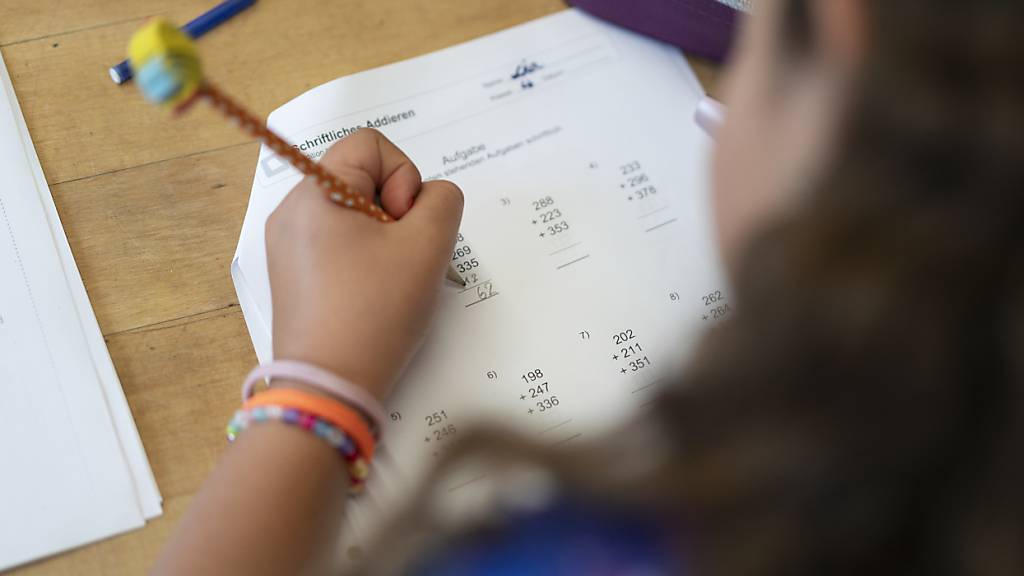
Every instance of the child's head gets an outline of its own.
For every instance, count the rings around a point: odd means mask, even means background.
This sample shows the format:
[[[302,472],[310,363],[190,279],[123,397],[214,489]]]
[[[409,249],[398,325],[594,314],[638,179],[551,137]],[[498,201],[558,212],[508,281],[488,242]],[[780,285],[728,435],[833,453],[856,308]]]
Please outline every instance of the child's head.
[[[695,365],[658,408],[680,448],[675,466],[680,507],[696,520],[707,573],[947,573],[1014,574],[1024,572],[1024,456],[1024,205],[1024,44],[1017,38],[1024,23],[1024,3],[1002,0],[759,0],[744,30],[726,88],[729,117],[721,133],[715,168],[716,207],[721,244],[733,276],[740,310],[733,323],[707,339]]]
[[[849,101],[849,91],[860,70],[864,54],[866,2],[858,0],[830,0],[824,3],[805,0],[762,0],[755,3],[756,18],[746,18],[735,48],[733,62],[725,82],[726,100],[730,111],[720,134],[714,169],[716,210],[720,243],[727,261],[732,265],[752,233],[765,221],[793,204],[834,152],[840,120]]]
[[[1024,315],[1024,44],[1016,38],[1024,24],[1024,3],[1014,0],[758,0],[746,25],[727,87],[729,115],[721,134],[716,163],[716,206],[722,244],[731,269],[738,313],[703,341],[691,365],[644,419],[591,449],[562,454],[527,449],[504,437],[480,436],[463,449],[498,459],[531,458],[543,463],[574,491],[606,504],[644,507],[682,522],[696,574],[1022,574],[1024,567]]]
[[[1005,150],[1021,151],[1021,97],[1021,53],[1018,37],[1024,14],[1024,4],[1002,0],[942,1],[926,0],[869,1],[865,0],[759,0],[753,3],[756,17],[746,19],[725,84],[729,115],[722,131],[715,161],[715,201],[721,247],[732,269],[754,235],[776,217],[801,204],[857,142],[847,129],[854,121],[860,130],[916,131],[915,138],[949,138],[948,149],[987,139],[1001,139]],[[893,153],[911,152],[916,140],[893,143]],[[921,173],[936,170],[934,164],[916,166]]]

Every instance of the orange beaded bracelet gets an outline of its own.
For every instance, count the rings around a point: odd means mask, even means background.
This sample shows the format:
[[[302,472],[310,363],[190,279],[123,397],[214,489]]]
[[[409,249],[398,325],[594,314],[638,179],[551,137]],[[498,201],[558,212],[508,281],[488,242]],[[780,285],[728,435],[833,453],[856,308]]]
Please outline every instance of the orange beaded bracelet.
[[[372,460],[376,445],[373,435],[363,416],[357,411],[336,400],[298,390],[275,388],[259,393],[244,403],[243,410],[263,406],[280,406],[297,409],[319,418],[333,425],[350,436],[355,443],[360,453],[368,462]]]

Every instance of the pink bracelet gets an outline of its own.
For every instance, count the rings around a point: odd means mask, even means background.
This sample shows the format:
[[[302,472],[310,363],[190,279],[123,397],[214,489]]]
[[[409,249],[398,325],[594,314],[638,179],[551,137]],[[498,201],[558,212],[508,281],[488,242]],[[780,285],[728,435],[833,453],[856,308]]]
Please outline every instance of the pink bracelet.
[[[370,425],[375,437],[379,437],[381,424],[385,421],[385,412],[380,403],[370,394],[361,388],[328,371],[308,363],[285,360],[279,360],[256,367],[247,377],[242,388],[243,403],[252,397],[256,383],[262,379],[269,383],[275,379],[290,379],[310,386],[362,412],[370,421]]]

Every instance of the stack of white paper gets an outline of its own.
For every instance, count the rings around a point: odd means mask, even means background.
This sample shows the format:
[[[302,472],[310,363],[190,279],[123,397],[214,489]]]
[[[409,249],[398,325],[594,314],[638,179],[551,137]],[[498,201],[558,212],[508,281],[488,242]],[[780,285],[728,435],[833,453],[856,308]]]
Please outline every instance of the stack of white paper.
[[[72,255],[3,62],[0,55],[0,304],[0,542],[0,570],[141,526],[161,513],[161,499],[126,401]]]

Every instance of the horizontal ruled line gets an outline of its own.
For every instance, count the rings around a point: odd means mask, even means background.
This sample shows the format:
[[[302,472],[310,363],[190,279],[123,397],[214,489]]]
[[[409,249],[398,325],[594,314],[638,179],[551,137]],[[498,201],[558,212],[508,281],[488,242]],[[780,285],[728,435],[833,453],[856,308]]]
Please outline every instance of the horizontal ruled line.
[[[479,281],[473,284],[467,286],[458,292],[460,294],[464,293],[483,284],[485,284],[492,281],[489,279],[487,280]]]
[[[652,382],[648,384],[636,389],[631,392],[633,394],[646,390],[656,385],[659,382],[655,381],[657,382]]]
[[[475,305],[492,299],[501,293],[495,293],[489,296],[489,297],[478,300],[466,305],[465,307],[467,308]]]
[[[556,267],[558,268],[556,269],[562,269],[574,264],[590,258],[589,254],[579,258],[566,263]]]
[[[448,489],[449,493],[453,492],[483,479],[487,477],[487,474],[481,474],[481,475]]]
[[[572,436],[556,442],[550,445],[552,447],[559,446],[570,442],[582,436],[582,433],[577,433]]]
[[[632,391],[632,395],[637,393],[658,385],[662,383],[667,379],[664,378],[658,378],[643,386]]]
[[[664,222],[646,230],[647,234],[653,231],[678,221],[678,218],[675,218],[668,221]]]
[[[637,218],[642,220],[654,215],[662,212],[669,209],[672,206],[666,206],[640,216]]]
[[[549,254],[549,255],[553,256],[571,249],[578,246],[582,244],[582,240],[581,242],[577,242],[571,245],[555,251]]]
[[[549,427],[541,431],[540,434],[542,435],[561,427],[572,422],[574,420],[570,417],[569,419]]]

